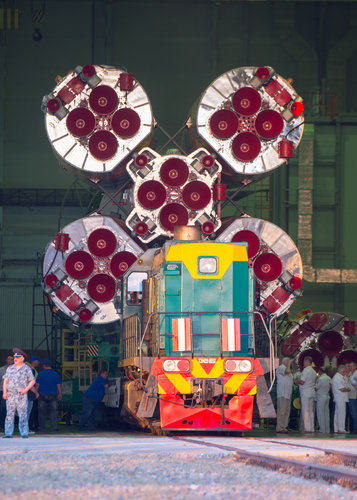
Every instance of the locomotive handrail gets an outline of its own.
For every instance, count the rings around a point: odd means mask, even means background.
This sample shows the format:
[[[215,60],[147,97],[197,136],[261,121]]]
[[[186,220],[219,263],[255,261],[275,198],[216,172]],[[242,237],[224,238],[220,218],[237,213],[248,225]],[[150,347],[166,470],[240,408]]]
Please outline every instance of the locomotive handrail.
[[[222,332],[221,321],[222,315],[231,315],[244,314],[259,317],[267,335],[269,342],[269,350],[270,354],[269,359],[270,363],[269,364],[270,386],[267,392],[271,391],[275,381],[274,345],[271,333],[272,329],[272,324],[274,317],[269,320],[269,327],[268,327],[262,314],[258,311],[209,311],[211,312],[204,311],[200,312],[186,311],[176,311],[178,312],[171,311],[167,312],[161,311],[156,312],[152,312],[147,319],[143,334],[142,334],[139,346],[140,383],[143,388],[143,383],[142,374],[143,370],[142,361],[142,346],[149,326],[153,317],[162,315],[163,316],[168,315],[172,316],[174,315],[185,316],[189,315],[192,324],[192,316],[211,315],[219,315],[220,321],[220,330],[219,334],[220,340],[220,356],[221,358],[223,353],[222,348]],[[191,349],[192,357],[194,356],[193,343],[193,335],[203,335],[201,334],[193,334],[191,325],[190,333],[191,339]],[[253,324],[253,338],[255,333],[254,330],[254,321]],[[205,335],[217,335],[215,334],[202,334]],[[254,357],[255,355],[255,343],[254,345]],[[242,334],[248,336],[250,334]],[[158,350],[158,356],[160,347]]]

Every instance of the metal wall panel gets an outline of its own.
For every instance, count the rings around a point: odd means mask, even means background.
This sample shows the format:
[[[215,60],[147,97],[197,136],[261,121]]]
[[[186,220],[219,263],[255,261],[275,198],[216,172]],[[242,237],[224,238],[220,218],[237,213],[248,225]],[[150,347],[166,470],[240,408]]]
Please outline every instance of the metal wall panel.
[[[16,346],[25,350],[31,349],[32,345],[32,306],[33,286],[4,285],[0,285],[0,349],[9,349]],[[44,335],[43,329],[38,329],[35,338],[36,345],[39,344]]]

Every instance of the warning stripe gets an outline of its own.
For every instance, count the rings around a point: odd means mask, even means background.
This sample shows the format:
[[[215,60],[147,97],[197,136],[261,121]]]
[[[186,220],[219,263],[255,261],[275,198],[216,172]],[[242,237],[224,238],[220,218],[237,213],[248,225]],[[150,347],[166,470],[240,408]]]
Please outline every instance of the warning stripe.
[[[192,350],[191,343],[191,323],[189,318],[172,318],[172,333],[173,351],[188,351]]]
[[[98,345],[94,345],[94,344],[92,345],[88,345],[87,348],[87,352],[90,357],[97,357],[98,355]]]
[[[1,30],[8,29],[18,29],[19,25],[19,10],[20,9],[16,8],[1,7],[0,10],[0,28]]]
[[[240,351],[241,349],[240,321],[240,318],[222,318],[222,347],[223,351]]]

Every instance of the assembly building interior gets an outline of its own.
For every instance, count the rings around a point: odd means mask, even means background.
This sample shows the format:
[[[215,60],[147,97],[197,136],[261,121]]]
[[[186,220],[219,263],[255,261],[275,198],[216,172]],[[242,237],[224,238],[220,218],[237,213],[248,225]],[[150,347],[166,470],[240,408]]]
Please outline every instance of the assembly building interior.
[[[168,169],[164,188],[151,173],[142,181],[142,173],[148,160],[159,165],[164,155],[185,152],[188,159],[182,167],[195,182],[201,197],[209,196],[202,206],[194,199],[193,186],[183,188],[183,198],[188,197],[192,224],[201,223],[206,237],[220,228],[217,222],[218,205],[211,203],[209,216],[202,207],[208,205],[214,183],[221,178],[221,165],[192,139],[192,123],[205,111],[204,98],[214,81],[234,68],[243,68],[244,77],[282,75],[279,85],[281,96],[289,90],[297,106],[303,103],[304,121],[296,117],[286,136],[288,145],[297,152],[284,154],[284,164],[238,190],[240,171],[236,170],[226,182],[227,196],[234,202],[219,205],[219,215],[231,221],[245,215],[278,227],[277,238],[290,237],[286,246],[292,253],[300,252],[302,266],[302,290],[282,312],[284,321],[295,320],[307,314],[328,313],[345,320],[344,335],[352,338],[357,317],[357,233],[356,229],[357,145],[357,1],[326,1],[156,0],[6,0],[0,2],[0,355],[1,363],[14,346],[44,357],[50,356],[64,376],[63,363],[69,362],[67,375],[71,376],[73,357],[65,353],[68,324],[64,324],[51,306],[46,295],[61,276],[49,274],[63,240],[58,241],[51,253],[50,243],[57,234],[88,234],[95,226],[91,218],[86,230],[75,221],[100,213],[98,227],[106,225],[124,242],[134,230],[143,238],[128,241],[128,265],[132,256],[141,257],[143,245],[171,231],[172,214],[161,214],[161,223],[144,239],[158,209],[150,195],[160,196],[160,190],[172,189],[175,170]],[[136,127],[135,118],[148,125],[130,149],[143,155],[126,157],[127,171],[126,182],[136,184],[135,201],[123,190],[117,208],[105,189],[98,189],[99,175],[85,174],[84,157],[80,175],[68,166],[72,145],[62,147],[55,128],[70,99],[78,99],[79,119],[72,110],[66,124],[72,135],[82,137],[76,127],[90,127],[100,123],[102,100],[111,105],[110,71],[104,67],[118,68],[122,74],[121,91],[132,90],[131,74],[138,83],[132,103],[142,102],[134,115],[113,116],[112,126],[119,137],[127,137],[125,128]],[[90,103],[93,113],[81,107],[79,95],[85,84],[95,89],[97,75],[107,84],[106,91]],[[72,320],[88,321],[99,308],[92,305],[97,295],[88,286],[89,298],[85,309],[77,308]],[[107,160],[99,136],[88,146],[95,159]],[[113,279],[103,272],[95,281],[96,291],[112,285]],[[88,249],[98,257],[105,257],[100,248],[102,233],[94,243],[88,238]],[[208,162],[209,180],[193,169],[197,159]],[[82,280],[81,269],[68,261],[66,271]],[[111,344],[112,326],[95,325],[100,328],[95,335],[107,335]],[[122,218],[123,225],[101,219],[111,214],[109,208]],[[115,278],[121,277],[121,269],[112,259],[110,266]],[[104,148],[110,147],[113,134],[103,131]],[[60,99],[50,92],[67,82]],[[113,301],[111,315],[117,320],[119,315]],[[218,234],[218,241],[224,241],[224,223]],[[115,155],[126,156],[115,143]],[[86,254],[80,264],[91,266]],[[215,135],[223,138],[219,122]],[[174,215],[187,222],[178,209]],[[230,151],[221,154],[229,162]],[[357,346],[350,342],[348,348],[355,351]],[[244,107],[247,96],[239,102]],[[108,301],[114,297],[109,290]],[[279,120],[271,125],[279,127]]]

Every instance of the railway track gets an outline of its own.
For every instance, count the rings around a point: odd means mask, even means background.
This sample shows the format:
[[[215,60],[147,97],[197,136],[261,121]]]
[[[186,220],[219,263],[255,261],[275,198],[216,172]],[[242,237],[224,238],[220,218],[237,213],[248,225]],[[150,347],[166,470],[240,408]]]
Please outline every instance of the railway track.
[[[173,439],[184,441],[233,452],[237,453],[237,459],[249,464],[256,465],[266,468],[273,469],[296,476],[298,475],[307,479],[322,479],[330,483],[335,483],[341,486],[355,490],[357,490],[357,471],[351,469],[349,470],[333,466],[322,465],[284,457],[278,457],[268,454],[255,451],[253,452],[237,447],[227,446],[198,439],[182,437],[173,437]],[[316,447],[284,443],[277,441],[270,441],[283,446],[288,445],[292,447],[302,447],[313,450],[318,450],[327,455],[337,458],[347,465],[356,464],[357,460],[357,455],[333,450],[326,450]],[[268,442],[265,440],[258,440],[264,442]]]

